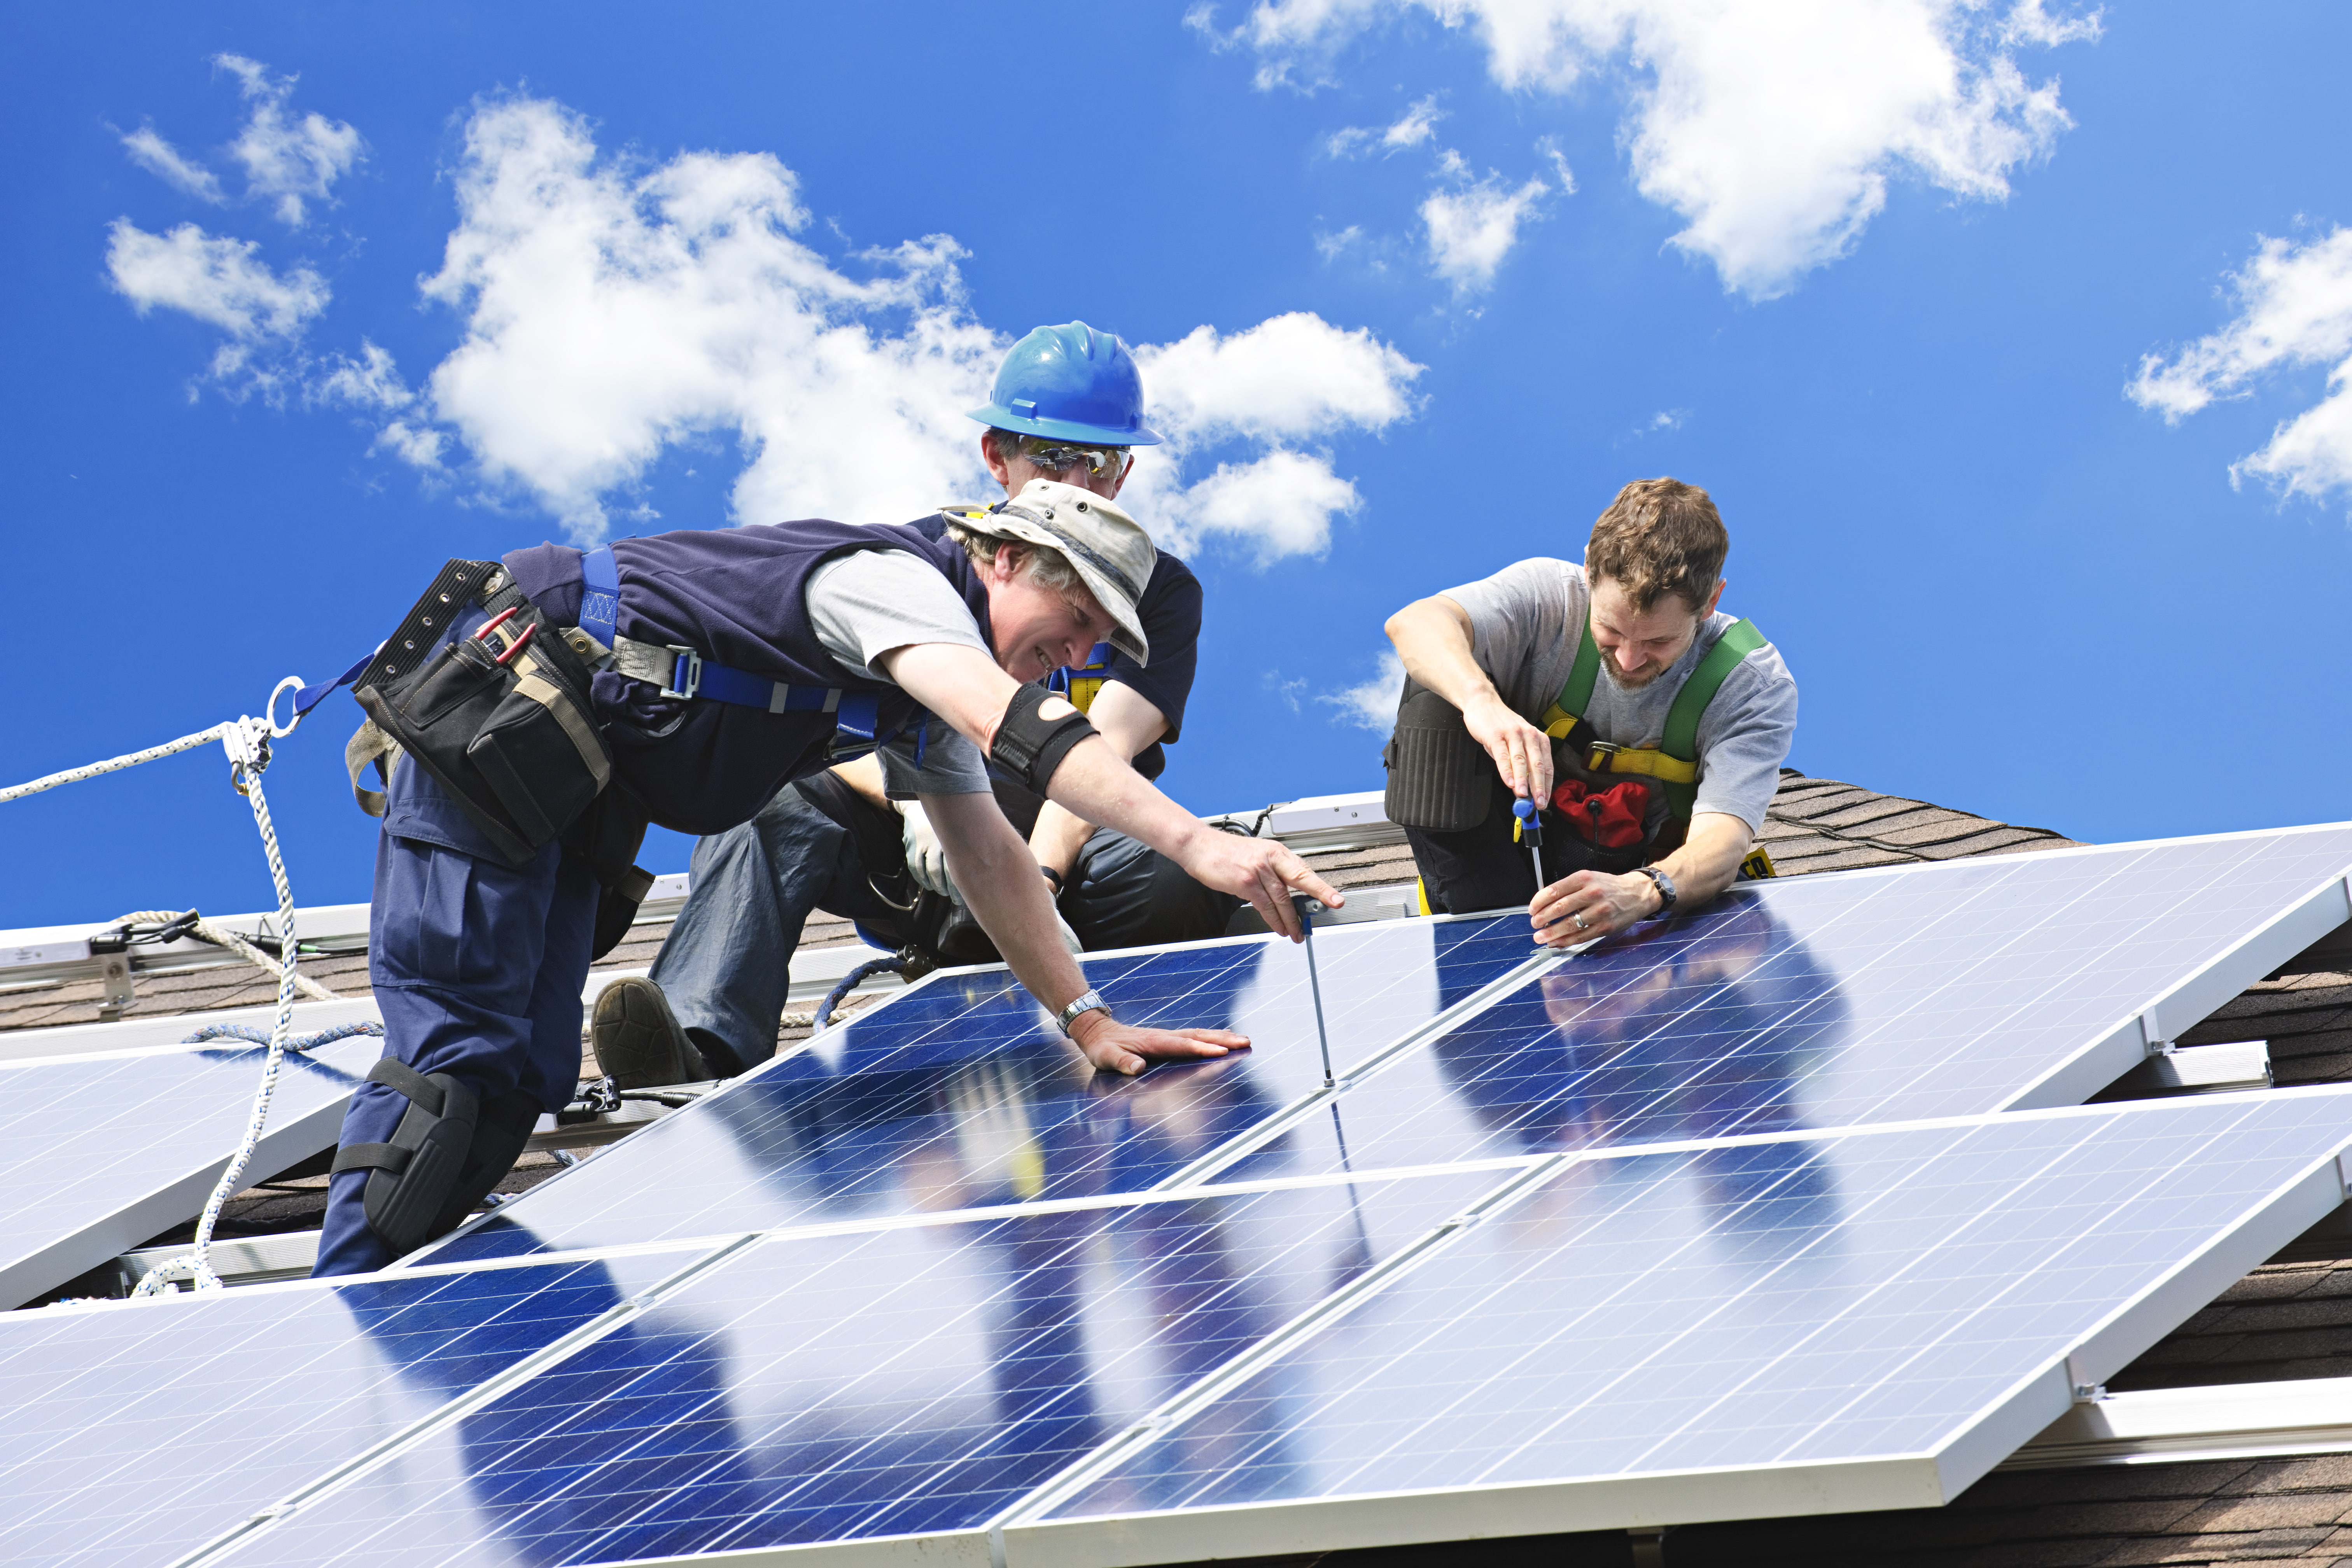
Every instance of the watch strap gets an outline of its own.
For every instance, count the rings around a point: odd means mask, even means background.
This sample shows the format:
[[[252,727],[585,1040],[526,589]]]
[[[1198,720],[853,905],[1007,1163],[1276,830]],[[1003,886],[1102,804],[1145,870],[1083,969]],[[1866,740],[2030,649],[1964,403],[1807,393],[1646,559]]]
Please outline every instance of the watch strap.
[[[1066,1036],[1070,1026],[1079,1015],[1090,1010],[1102,1010],[1108,1018],[1112,1016],[1107,1004],[1097,990],[1091,987],[1061,1009],[1056,1017],[1056,1027]]]
[[[1660,914],[1671,913],[1677,902],[1677,892],[1670,877],[1655,866],[1643,866],[1635,868],[1637,872],[1652,880],[1661,898]]]

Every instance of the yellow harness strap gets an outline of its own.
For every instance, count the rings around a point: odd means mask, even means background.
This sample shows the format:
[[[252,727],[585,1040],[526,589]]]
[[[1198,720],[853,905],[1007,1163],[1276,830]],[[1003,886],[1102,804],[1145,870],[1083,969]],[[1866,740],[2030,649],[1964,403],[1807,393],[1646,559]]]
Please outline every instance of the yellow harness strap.
[[[1643,774],[1674,784],[1695,784],[1698,775],[1696,763],[1675,758],[1662,750],[1622,748],[1604,742],[1594,742],[1589,749],[1585,766],[1592,772]],[[1542,729],[1554,740],[1567,740],[1578,720],[1554,704],[1543,715]]]

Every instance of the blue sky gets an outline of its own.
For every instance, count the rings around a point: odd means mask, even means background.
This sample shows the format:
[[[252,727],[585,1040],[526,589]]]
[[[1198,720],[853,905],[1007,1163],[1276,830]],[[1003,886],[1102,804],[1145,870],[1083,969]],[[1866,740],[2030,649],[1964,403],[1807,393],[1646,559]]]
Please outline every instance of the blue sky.
[[[335,671],[388,629],[442,560],[536,542],[819,513],[884,521],[980,489],[967,408],[1006,342],[1036,323],[1080,317],[1141,344],[1156,416],[1177,437],[1129,489],[1140,520],[1185,551],[1210,589],[1202,672],[1166,785],[1204,812],[1377,784],[1382,618],[1404,601],[1532,554],[1569,555],[1625,479],[1669,472],[1713,490],[1735,539],[1726,601],[1780,643],[1803,690],[1793,766],[2101,841],[2340,819],[2347,750],[2339,631],[2352,553],[2352,251],[2346,10],[2312,3],[2200,7],[1864,0],[1758,8],[1675,0],[1347,1],[1264,6],[405,6],[15,8],[7,24],[5,300],[14,679],[0,695],[6,783],[139,747],[257,709],[279,676]],[[216,753],[197,753],[0,809],[0,926],[101,920],[137,907],[261,908],[272,900],[248,819]],[[340,777],[353,708],[338,698],[282,746],[268,782],[301,902],[364,900],[374,837]],[[682,869],[685,841],[656,838],[647,864]]]

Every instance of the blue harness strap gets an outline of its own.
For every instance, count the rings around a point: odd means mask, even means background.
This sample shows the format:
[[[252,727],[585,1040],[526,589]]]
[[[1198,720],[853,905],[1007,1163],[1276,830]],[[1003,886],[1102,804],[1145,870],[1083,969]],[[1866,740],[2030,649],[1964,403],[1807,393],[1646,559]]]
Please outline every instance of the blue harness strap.
[[[698,696],[773,712],[826,712],[836,717],[836,737],[832,754],[838,759],[862,755],[892,736],[877,736],[880,693],[787,684],[705,659],[688,650],[676,649],[681,668],[673,673],[670,693],[692,698]],[[577,625],[607,648],[616,647],[619,585],[616,558],[609,542],[585,552],[582,556],[583,592]],[[356,680],[376,655],[373,648],[334,680],[299,688],[294,697],[293,716],[299,718],[337,689]],[[920,767],[925,733],[919,728],[916,766]],[[1098,644],[1095,654],[1106,663],[1112,649]]]
[[[583,554],[582,562],[583,588],[577,625],[607,647],[613,647],[616,634],[619,586],[616,563],[610,544],[600,545]]]
[[[292,716],[298,721],[335,690],[354,681],[374,658],[376,650],[373,648],[334,680],[300,687],[294,696]]]

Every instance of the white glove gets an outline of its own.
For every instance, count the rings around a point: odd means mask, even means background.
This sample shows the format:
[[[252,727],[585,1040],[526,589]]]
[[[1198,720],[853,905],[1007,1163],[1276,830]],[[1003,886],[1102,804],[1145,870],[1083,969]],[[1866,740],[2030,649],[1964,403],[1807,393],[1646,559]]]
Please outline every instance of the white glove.
[[[960,902],[963,901],[950,875],[945,849],[919,801],[897,802],[903,817],[903,838],[908,872],[920,887]]]

